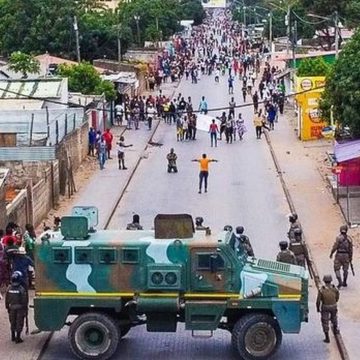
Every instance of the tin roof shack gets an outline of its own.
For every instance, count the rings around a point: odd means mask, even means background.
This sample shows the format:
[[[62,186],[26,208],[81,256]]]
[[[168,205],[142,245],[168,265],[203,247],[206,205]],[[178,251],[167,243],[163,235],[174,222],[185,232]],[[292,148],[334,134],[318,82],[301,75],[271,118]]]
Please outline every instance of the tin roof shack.
[[[353,141],[342,143],[335,143],[334,150],[334,159],[336,163],[336,172],[338,172],[338,182],[340,186],[360,186],[360,140]]]
[[[0,168],[0,229],[4,229],[6,225],[6,188],[5,190],[6,181],[9,171],[8,169],[4,168]]]

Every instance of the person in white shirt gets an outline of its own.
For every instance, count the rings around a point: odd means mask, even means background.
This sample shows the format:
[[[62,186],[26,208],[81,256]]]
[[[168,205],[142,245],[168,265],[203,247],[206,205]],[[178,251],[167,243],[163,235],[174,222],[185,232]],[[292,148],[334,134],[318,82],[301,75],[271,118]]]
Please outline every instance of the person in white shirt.
[[[157,112],[157,111],[152,103],[150,103],[147,108],[147,116],[148,126],[148,130],[151,130],[152,128],[152,122]]]

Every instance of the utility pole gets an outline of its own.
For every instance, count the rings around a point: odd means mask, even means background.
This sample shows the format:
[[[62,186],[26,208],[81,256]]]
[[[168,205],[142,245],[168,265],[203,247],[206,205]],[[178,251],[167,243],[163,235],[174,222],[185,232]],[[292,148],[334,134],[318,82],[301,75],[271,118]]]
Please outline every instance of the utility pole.
[[[122,55],[121,38],[121,24],[118,24],[117,40],[118,46],[118,63],[120,64],[122,60]]]
[[[81,61],[80,51],[79,34],[77,19],[76,14],[74,17],[74,24],[73,24],[75,32],[76,42],[76,46],[77,60],[79,64]]]
[[[269,41],[270,53],[272,53],[272,49],[273,45],[272,47],[273,41],[272,43],[273,37],[273,15],[272,11],[270,11],[269,16]]]
[[[286,18],[287,32],[287,41],[286,52],[287,56],[289,55],[290,51],[290,44],[291,38],[290,40],[291,32],[291,18],[290,20],[291,12],[291,7],[292,6],[288,5]]]
[[[335,57],[338,58],[339,52],[339,16],[338,11],[335,11],[334,17],[335,25],[334,29],[335,31]]]
[[[155,19],[156,23],[156,27],[157,41],[157,48],[159,48],[159,39],[160,35],[159,32],[159,20],[157,15]]]
[[[292,53],[293,61],[293,67],[295,71],[296,69],[296,56],[297,38],[297,22],[295,19],[294,23],[292,43],[293,43]]]

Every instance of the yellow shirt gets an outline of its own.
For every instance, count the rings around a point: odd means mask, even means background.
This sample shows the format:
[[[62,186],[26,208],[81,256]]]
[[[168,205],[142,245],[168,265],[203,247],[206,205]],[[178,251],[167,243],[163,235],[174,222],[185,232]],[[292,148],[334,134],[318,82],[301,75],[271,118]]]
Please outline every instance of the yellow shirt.
[[[262,118],[260,116],[256,115],[255,114],[254,121],[253,119],[254,125],[255,127],[260,126],[264,125],[263,124],[262,121]]]
[[[208,172],[209,164],[212,160],[208,158],[202,158],[199,160],[200,166],[200,171],[204,171]]]

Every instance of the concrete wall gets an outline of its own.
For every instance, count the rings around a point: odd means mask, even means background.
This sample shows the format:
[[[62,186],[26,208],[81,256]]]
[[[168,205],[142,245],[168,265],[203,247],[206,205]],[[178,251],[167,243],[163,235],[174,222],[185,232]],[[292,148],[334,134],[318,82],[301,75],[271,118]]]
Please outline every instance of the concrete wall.
[[[66,190],[66,186],[67,178],[66,173],[67,161],[66,152],[71,159],[73,170],[74,173],[79,167],[87,155],[88,151],[88,141],[89,123],[85,122],[79,129],[77,129],[70,134],[66,136],[57,148],[56,157],[59,162],[59,179],[60,193],[64,195]]]
[[[0,229],[4,229],[6,225],[6,212],[5,193],[5,185],[1,185],[3,186],[0,186]]]

